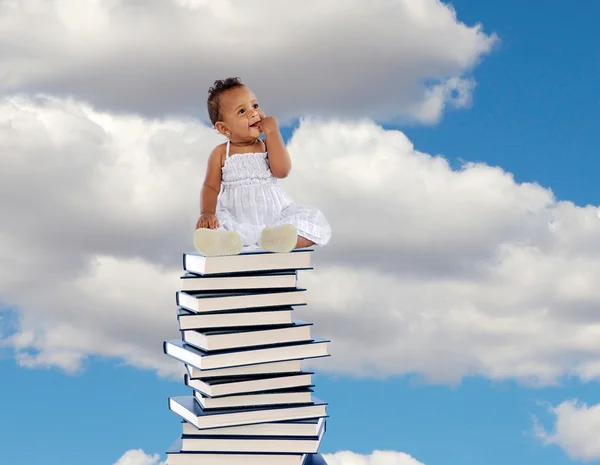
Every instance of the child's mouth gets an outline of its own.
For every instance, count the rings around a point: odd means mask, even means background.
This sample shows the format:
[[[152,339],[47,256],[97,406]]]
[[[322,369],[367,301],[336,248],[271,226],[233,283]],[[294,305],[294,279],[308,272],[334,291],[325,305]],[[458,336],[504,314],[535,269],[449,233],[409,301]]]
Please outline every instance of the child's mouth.
[[[256,122],[251,125],[250,126],[250,127],[257,128],[258,128],[258,124],[259,126],[260,121],[258,121]]]

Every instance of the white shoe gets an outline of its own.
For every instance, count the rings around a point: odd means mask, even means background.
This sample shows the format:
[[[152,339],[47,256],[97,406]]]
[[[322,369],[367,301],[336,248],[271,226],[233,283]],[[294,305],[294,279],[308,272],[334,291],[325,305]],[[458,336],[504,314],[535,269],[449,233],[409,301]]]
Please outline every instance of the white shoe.
[[[205,228],[195,229],[194,238],[194,248],[205,257],[218,256],[237,255],[241,253],[243,246],[241,237],[236,231],[216,230]]]
[[[284,225],[272,227],[266,227],[262,230],[260,244],[261,248],[267,251],[278,253],[287,253],[294,249],[297,243],[297,231],[296,227],[290,224],[284,224]]]

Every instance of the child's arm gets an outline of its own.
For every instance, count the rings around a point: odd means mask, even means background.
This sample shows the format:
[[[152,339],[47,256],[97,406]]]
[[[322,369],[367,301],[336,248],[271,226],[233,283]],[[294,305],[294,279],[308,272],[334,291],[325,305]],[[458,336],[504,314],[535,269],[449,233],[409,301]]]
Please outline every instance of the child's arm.
[[[261,129],[265,135],[265,144],[267,145],[269,164],[273,176],[280,178],[286,178],[291,170],[291,160],[283,139],[279,130],[277,122],[274,117],[263,117],[260,123]]]
[[[203,223],[202,218],[205,217],[208,221],[206,226],[213,228],[219,227],[216,218],[212,219],[210,217],[216,214],[217,199],[220,192],[221,182],[221,147],[216,147],[211,153],[208,160],[205,178],[201,191],[201,220],[198,221]]]

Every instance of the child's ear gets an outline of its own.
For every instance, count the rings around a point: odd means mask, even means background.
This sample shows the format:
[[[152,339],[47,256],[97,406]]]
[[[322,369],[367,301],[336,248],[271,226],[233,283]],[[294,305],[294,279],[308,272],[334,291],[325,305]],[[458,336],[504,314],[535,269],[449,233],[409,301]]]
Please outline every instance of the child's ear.
[[[229,131],[225,123],[219,121],[215,123],[215,127],[219,133],[225,136],[227,136],[229,132]]]

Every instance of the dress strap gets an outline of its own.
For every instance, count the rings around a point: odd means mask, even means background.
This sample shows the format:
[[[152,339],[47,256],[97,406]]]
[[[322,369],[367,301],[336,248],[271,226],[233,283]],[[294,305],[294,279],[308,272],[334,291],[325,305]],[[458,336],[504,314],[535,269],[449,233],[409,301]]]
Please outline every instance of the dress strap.
[[[260,140],[265,149],[265,152],[267,152],[266,144],[263,139],[259,139],[258,138],[259,142]]]
[[[227,139],[226,146],[226,158],[230,157],[229,156],[230,145],[230,141],[231,140]]]

